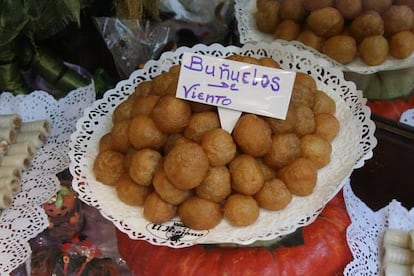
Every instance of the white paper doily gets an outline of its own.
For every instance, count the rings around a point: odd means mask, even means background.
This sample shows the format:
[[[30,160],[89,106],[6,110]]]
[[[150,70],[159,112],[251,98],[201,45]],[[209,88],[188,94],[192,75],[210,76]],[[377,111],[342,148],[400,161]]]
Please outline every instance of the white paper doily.
[[[374,66],[368,66],[358,58],[357,58],[352,62],[346,65],[343,65],[335,61],[314,49],[303,44],[298,41],[293,41],[289,42],[280,40],[281,43],[294,45],[300,49],[306,49],[312,52],[323,62],[332,67],[341,69],[343,71],[348,71],[363,74],[369,74],[381,71],[386,71],[406,68],[414,66],[414,53],[409,57],[405,59],[396,59],[390,56],[384,63]],[[240,41],[242,43],[258,41],[270,42],[274,40],[273,36],[270,34],[262,32],[257,29],[254,16],[257,11],[256,4],[256,0],[235,0],[235,16],[237,21]]]
[[[385,207],[375,212],[371,209],[353,193],[350,183],[347,183],[344,187],[344,197],[348,213],[351,219],[351,223],[347,230],[347,238],[349,246],[354,258],[354,260],[347,265],[344,271],[344,275],[356,276],[369,275],[380,275],[381,270],[382,246],[383,236],[386,228],[390,228],[408,231],[414,229],[414,209],[408,210],[404,207],[397,200],[393,200]]]
[[[366,104],[361,91],[356,90],[354,83],[344,80],[342,72],[337,70],[327,70],[320,66],[314,56],[310,52],[299,51],[292,46],[287,46],[275,43],[246,44],[241,48],[231,46],[227,47],[217,44],[207,46],[198,44],[192,48],[182,47],[173,52],[164,52],[159,61],[149,61],[143,69],[133,72],[129,79],[122,81],[113,89],[106,92],[103,99],[96,101],[91,108],[87,109],[77,124],[77,130],[72,136],[69,154],[71,159],[70,169],[74,178],[73,187],[79,194],[79,198],[88,204],[97,208],[122,231],[127,233],[132,239],[143,239],[154,244],[175,247],[183,247],[203,243],[229,243],[248,244],[258,240],[270,240],[291,233],[299,227],[308,224],[314,220],[327,202],[342,188],[343,182],[351,173],[354,168],[362,167],[365,160],[372,157],[372,150],[378,142],[374,136],[375,126],[370,119],[370,111]],[[341,125],[341,130],[334,142],[331,163],[319,171],[317,184],[313,194],[306,197],[294,197],[292,202],[282,211],[274,212],[262,210],[257,222],[251,226],[239,228],[232,227],[224,220],[216,227],[208,231],[193,233],[192,239],[170,240],[154,234],[147,228],[151,226],[142,216],[142,208],[128,206],[118,199],[114,188],[96,181],[92,169],[94,160],[98,152],[98,142],[101,136],[110,131],[112,124],[112,112],[116,106],[133,92],[138,83],[151,78],[175,64],[179,64],[183,52],[195,52],[218,57],[223,57],[233,54],[239,54],[257,57],[272,57],[281,64],[283,69],[307,72],[317,80],[318,86],[337,101],[337,116]]]
[[[414,108],[406,110],[402,113],[399,121],[402,123],[409,125],[413,127],[414,127]]]
[[[70,138],[70,134],[74,132],[76,123],[83,113],[84,109],[95,100],[94,84],[72,91],[64,98],[57,100],[45,91],[35,91],[30,94],[14,96],[10,93],[4,92],[0,94],[0,114],[19,114],[24,122],[29,121],[47,119],[51,124],[52,130],[50,136],[44,146],[39,148],[31,162],[29,169],[23,172],[21,179],[21,191],[14,196],[12,206],[0,213],[0,275],[9,273],[29,258],[31,251],[29,241],[47,228],[48,224],[48,218],[41,205],[51,198],[58,190],[60,185],[56,174],[68,168],[69,164],[68,149]]]

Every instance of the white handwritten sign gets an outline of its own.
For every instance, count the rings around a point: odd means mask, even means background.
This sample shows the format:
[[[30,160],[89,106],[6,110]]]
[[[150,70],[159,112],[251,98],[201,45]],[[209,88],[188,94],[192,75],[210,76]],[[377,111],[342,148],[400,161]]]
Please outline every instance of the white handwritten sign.
[[[182,61],[179,79],[177,88],[176,97],[187,100],[215,106],[219,107],[219,113],[222,126],[226,125],[225,129],[230,132],[234,126],[242,112],[246,112],[281,119],[285,119],[287,113],[295,77],[295,72],[286,71],[278,69],[219,58],[206,56],[194,53],[184,53]],[[221,110],[222,108],[229,109],[225,111]]]

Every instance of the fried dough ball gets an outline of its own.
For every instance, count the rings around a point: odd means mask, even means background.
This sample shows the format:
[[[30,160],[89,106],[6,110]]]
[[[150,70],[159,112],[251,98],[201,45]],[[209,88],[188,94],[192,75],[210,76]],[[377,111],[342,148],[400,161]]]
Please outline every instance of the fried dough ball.
[[[393,1],[394,0],[362,0],[363,9],[366,11],[371,11],[369,10],[375,11],[381,14],[388,9],[391,5]]]
[[[313,112],[316,114],[323,113],[335,114],[336,110],[336,104],[334,100],[328,95],[323,91],[319,90],[318,89],[315,93],[315,100],[313,108]]]
[[[271,129],[269,125],[261,118],[253,114],[243,114],[239,119],[233,130],[233,136],[234,140],[244,153],[248,154],[255,157],[259,157],[262,156],[268,152],[271,146]]]
[[[185,128],[184,133],[185,137],[200,143],[202,137],[204,133],[212,129],[220,128],[220,121],[217,113],[209,111],[211,112],[203,112],[197,113],[192,116],[188,126]]]
[[[306,45],[319,51],[321,51],[322,44],[324,39],[320,36],[316,35],[313,31],[309,30],[302,30],[304,31],[300,32],[296,39],[296,40],[301,42]]]
[[[360,58],[368,65],[372,66],[382,64],[388,57],[389,53],[389,49],[388,42],[385,37],[379,35],[375,35],[377,36],[372,36],[364,38],[358,46],[358,50]]]
[[[282,20],[292,20],[298,23],[302,23],[304,20],[307,14],[306,10],[304,8],[303,4],[303,0],[281,0],[280,3],[279,15]]]
[[[117,195],[121,201],[128,205],[136,206],[140,206],[144,205],[145,199],[152,191],[152,187],[144,186],[139,185],[135,183],[129,175],[129,174],[125,173],[117,180],[115,186]]]
[[[131,144],[128,137],[129,128],[130,124],[130,120],[123,120],[114,124],[112,128],[111,133],[112,148],[122,153],[126,153],[127,151],[131,146]]]
[[[122,102],[115,108],[113,112],[112,119],[113,123],[116,123],[125,120],[129,120],[132,116],[132,112],[134,104],[134,100],[129,98],[128,99]]]
[[[294,80],[294,85],[303,85],[307,87],[311,90],[316,90],[317,88],[317,84],[313,77],[306,73],[302,72],[296,72],[295,81]]]
[[[315,114],[315,134],[323,138],[329,142],[332,142],[339,132],[340,126],[340,124],[338,120],[334,115],[326,113]]]
[[[333,7],[334,5],[334,0],[303,0],[303,5],[305,9],[306,10],[312,12],[312,11],[327,7]]]
[[[278,173],[278,177],[283,181],[290,192],[295,195],[302,196],[306,196],[312,193],[317,182],[317,174],[318,170],[313,162],[305,158],[298,158],[287,166],[282,168]]]
[[[264,176],[259,163],[256,159],[249,155],[243,154],[239,155],[230,162],[229,166],[229,170],[231,175],[232,183],[232,188],[236,191],[243,194],[248,195],[252,195],[260,190],[264,183]]]
[[[312,161],[318,169],[325,167],[330,162],[330,158],[332,151],[332,146],[330,142],[319,136],[314,134],[309,134],[311,135],[306,135],[301,138],[301,148],[302,156]]]
[[[302,83],[295,82],[292,92],[291,97],[291,104],[295,106],[302,105],[310,107],[312,107],[314,103],[314,99],[315,97],[314,93],[314,89],[313,89],[306,85],[300,84]]]
[[[280,67],[279,63],[272,58],[268,57],[262,57],[257,60],[261,63],[259,64],[266,67],[276,68],[280,68]]]
[[[191,189],[199,185],[207,175],[209,167],[209,159],[201,146],[196,143],[191,142],[187,143],[178,144],[172,148],[165,158],[164,165],[164,170],[168,178],[175,187],[182,190]]]
[[[299,24],[294,21],[290,19],[286,19],[281,22],[277,25],[274,34],[273,32],[273,37],[276,39],[282,39],[287,41],[291,41],[296,39],[296,38],[299,34],[301,30],[301,28],[300,24]]]
[[[287,165],[292,162],[301,155],[300,139],[296,134],[292,133],[286,133],[284,134],[276,134],[272,136],[272,144],[271,149],[268,154],[265,155],[264,160],[265,164],[273,168],[280,168]]]
[[[296,107],[296,116],[295,133],[300,137],[307,134],[313,133],[315,128],[314,114],[311,108],[307,106],[301,105]]]
[[[152,88],[153,82],[150,80],[146,80],[148,81],[144,81],[140,83],[139,83],[135,89],[134,93],[131,95],[137,96],[141,95],[142,96],[148,95],[152,92]]]
[[[153,192],[147,196],[144,203],[143,212],[143,216],[148,220],[154,223],[162,223],[171,220],[176,214],[177,208],[175,205],[168,203],[160,198],[160,196],[155,192]]]
[[[180,204],[186,199],[192,195],[191,190],[182,190],[178,189],[170,182],[165,173],[163,169],[159,169],[155,174],[152,183],[155,190],[160,197],[165,201],[171,204],[176,205]]]
[[[274,178],[274,179],[267,181],[259,192],[254,195],[254,197],[260,207],[270,210],[280,210],[286,207],[290,203],[292,199],[292,195],[284,183],[280,179]]]
[[[216,128],[206,132],[203,136],[201,140],[201,145],[203,149],[207,155],[209,162],[211,166],[222,166],[228,164],[234,158],[236,154],[237,148],[232,136],[226,131],[220,128]]]
[[[346,35],[337,35],[329,38],[323,43],[322,48],[322,52],[331,58],[342,64],[347,64],[351,62],[355,59],[357,53],[357,49],[356,40],[352,36]]]
[[[229,196],[224,205],[223,212],[224,217],[231,225],[236,226],[245,226],[253,224],[259,216],[260,209],[258,204],[255,199],[251,196],[240,194],[233,194]]]
[[[124,159],[124,155],[116,151],[110,150],[99,152],[95,159],[93,166],[93,171],[96,179],[104,184],[109,185],[114,185],[121,175],[125,174]]]
[[[359,42],[365,38],[371,36],[378,35],[382,36],[384,33],[384,24],[383,20],[381,16],[378,12],[371,10],[373,11],[367,11],[363,13],[354,19],[351,23],[349,29],[349,33]]]
[[[205,112],[212,111],[216,111],[216,107],[211,105],[204,104],[196,102],[189,102],[190,107],[192,112],[194,113]]]
[[[392,5],[382,14],[382,18],[384,22],[384,34],[387,38],[399,32],[404,31],[408,31],[412,28],[414,20],[414,14],[413,10],[409,7],[404,5]]]
[[[137,115],[131,120],[128,135],[130,141],[134,148],[138,150],[144,148],[149,147],[157,149],[161,147],[165,143],[167,136],[163,133],[161,131],[150,117],[145,115]]]
[[[166,95],[161,97],[153,109],[151,116],[157,126],[162,132],[167,133],[175,133],[182,132],[189,123],[191,118],[191,109],[189,105],[186,101],[179,99],[174,96],[170,95]]]
[[[98,147],[100,152],[107,150],[113,149],[112,148],[112,137],[111,132],[108,132],[100,138]]]
[[[265,182],[271,180],[271,179],[275,178],[276,174],[275,170],[266,164],[264,162],[262,159],[257,159],[257,161],[258,161],[264,177],[264,180]]]
[[[145,148],[137,151],[133,154],[131,158],[129,170],[129,174],[134,181],[138,184],[144,186],[150,186],[156,171],[160,168],[161,164],[162,158],[161,154],[157,151],[149,148]]]
[[[214,202],[220,202],[226,198],[231,194],[231,180],[230,173],[226,166],[221,166],[219,167],[211,167],[206,177],[200,185],[195,188],[195,194],[201,198],[210,200]]]
[[[390,39],[389,43],[389,47],[390,53],[393,57],[399,59],[403,59],[409,57],[414,51],[414,33],[410,31],[403,31],[393,35]]]
[[[289,132],[293,132],[295,127],[296,121],[296,110],[294,106],[290,105],[285,119],[277,119],[275,118],[265,117],[265,119],[269,125],[271,129],[273,134],[285,133]]]
[[[158,101],[160,97],[161,96],[155,95],[147,95],[145,96],[141,95],[137,95],[134,100],[134,104],[132,112],[132,116],[134,117],[137,115],[150,115],[155,105]]]
[[[192,196],[184,201],[178,208],[178,215],[183,223],[188,227],[195,230],[207,230],[213,228],[219,224],[223,217],[221,208],[220,204],[206,199],[200,198],[196,196]]]
[[[256,25],[258,29],[259,30],[266,33],[273,33],[280,20],[279,15],[280,3],[277,1],[268,1],[264,3],[263,2],[262,8],[258,9],[258,10],[255,15],[255,19]]]
[[[323,37],[328,38],[339,34],[343,31],[344,27],[344,19],[340,12],[335,8],[331,7],[327,7],[312,11],[307,18],[306,22],[309,28],[316,34]]]
[[[167,90],[171,84],[172,83],[176,81],[176,75],[168,72],[165,72],[153,78],[152,85],[152,93],[150,94],[159,95],[165,95],[167,94]]]
[[[363,8],[362,4],[362,0],[335,0],[335,6],[339,11],[344,18],[347,19],[353,19],[359,15],[362,12]]]

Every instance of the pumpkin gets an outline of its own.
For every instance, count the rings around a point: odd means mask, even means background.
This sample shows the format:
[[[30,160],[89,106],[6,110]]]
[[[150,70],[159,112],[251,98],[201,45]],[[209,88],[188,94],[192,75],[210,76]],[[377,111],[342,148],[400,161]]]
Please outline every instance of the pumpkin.
[[[315,221],[301,229],[304,244],[294,246],[228,247],[196,245],[189,247],[176,249],[164,246],[156,246],[142,240],[132,240],[124,233],[117,231],[118,249],[121,256],[126,262],[133,275],[257,275],[270,275],[274,276],[281,275],[341,275],[346,264],[352,260],[352,255],[348,247],[346,237],[346,228],[350,223],[341,192],[323,207],[324,208]]]

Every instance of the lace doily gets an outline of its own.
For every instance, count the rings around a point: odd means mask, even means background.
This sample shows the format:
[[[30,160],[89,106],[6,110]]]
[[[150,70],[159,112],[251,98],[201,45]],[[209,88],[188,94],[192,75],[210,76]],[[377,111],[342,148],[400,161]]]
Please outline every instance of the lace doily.
[[[0,275],[10,272],[26,261],[31,254],[31,250],[28,242],[48,227],[48,218],[41,205],[51,198],[58,190],[60,185],[56,174],[66,169],[69,165],[68,148],[71,134],[75,129],[76,122],[83,113],[84,109],[95,100],[95,93],[93,84],[90,85],[70,92],[65,98],[57,100],[44,91],[35,91],[30,94],[14,96],[10,93],[4,92],[0,94],[0,114],[19,114],[23,121],[48,120],[51,124],[52,129],[51,134],[44,146],[39,148],[32,160],[29,169],[23,172],[21,179],[21,191],[14,196],[12,206],[0,213]]]
[[[154,244],[175,247],[183,247],[201,243],[229,243],[248,244],[258,240],[270,240],[287,234],[313,221],[326,203],[342,188],[343,182],[351,173],[354,168],[363,166],[365,160],[372,157],[372,150],[378,141],[374,138],[375,125],[370,119],[370,110],[365,105],[366,100],[362,96],[362,92],[355,89],[354,83],[344,80],[342,72],[335,70],[326,70],[310,52],[298,51],[295,47],[274,42],[272,43],[245,44],[242,48],[231,46],[227,47],[217,44],[207,46],[198,44],[192,48],[182,47],[173,52],[165,52],[158,61],[149,61],[143,69],[133,72],[129,79],[122,81],[113,89],[106,92],[103,99],[97,101],[85,111],[85,115],[79,120],[76,131],[72,136],[69,154],[71,159],[70,170],[74,177],[73,186],[84,202],[99,209],[103,215],[114,223],[121,231],[125,232],[133,239],[143,239]],[[192,239],[184,240],[169,240],[150,232],[150,224],[142,216],[142,208],[128,206],[118,199],[114,188],[100,183],[95,179],[92,169],[94,160],[98,152],[98,142],[101,136],[108,132],[112,126],[111,115],[116,106],[133,92],[138,83],[152,78],[173,65],[179,64],[183,52],[196,52],[223,58],[232,54],[239,54],[257,57],[273,57],[284,69],[307,72],[317,80],[319,88],[327,92],[337,103],[337,116],[341,125],[341,130],[334,142],[331,163],[319,171],[317,184],[313,194],[306,197],[294,197],[292,202],[283,211],[273,212],[262,210],[257,222],[249,227],[236,228],[231,226],[224,220],[216,227],[208,231],[192,233]],[[170,229],[177,224],[171,223]]]
[[[382,242],[385,229],[390,228],[408,231],[414,228],[414,209],[408,210],[399,202],[394,199],[385,207],[375,212],[373,211],[353,193],[350,183],[347,183],[344,187],[344,197],[348,213],[351,219],[351,224],[347,230],[347,237],[348,243],[354,258],[352,262],[347,265],[344,271],[344,275],[356,276],[367,275],[380,275],[381,269],[382,249]]]
[[[402,123],[409,125],[413,127],[414,127],[414,107],[413,109],[409,109],[403,112],[401,116],[399,121]]]
[[[343,71],[348,71],[363,74],[369,74],[381,71],[386,71],[406,68],[414,66],[414,53],[409,57],[405,59],[396,59],[390,56],[386,61],[379,65],[373,66],[368,66],[358,58],[357,58],[352,62],[346,65],[343,65],[333,60],[327,56],[312,48],[305,45],[298,41],[291,41],[291,42],[279,40],[280,43],[294,45],[300,49],[305,49],[313,52],[316,56],[318,58],[332,67],[340,69]],[[256,4],[256,0],[235,0],[235,16],[237,21],[240,40],[241,43],[259,41],[270,42],[274,40],[272,34],[262,32],[257,29],[255,21],[255,14],[257,11]]]

